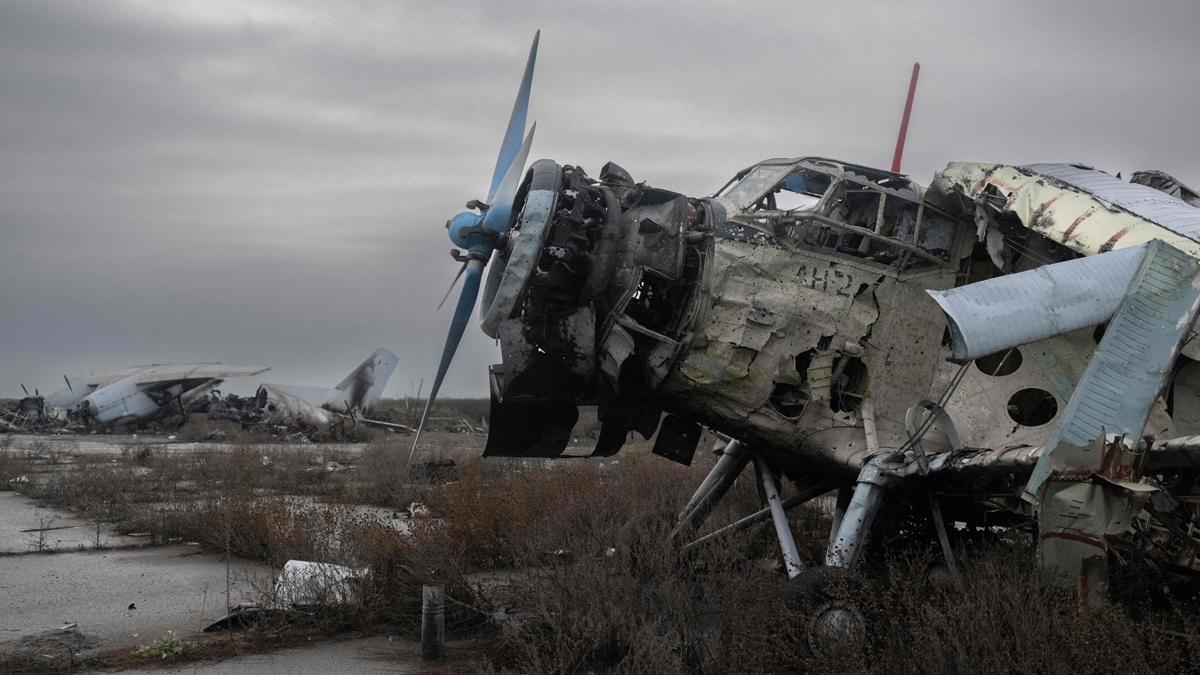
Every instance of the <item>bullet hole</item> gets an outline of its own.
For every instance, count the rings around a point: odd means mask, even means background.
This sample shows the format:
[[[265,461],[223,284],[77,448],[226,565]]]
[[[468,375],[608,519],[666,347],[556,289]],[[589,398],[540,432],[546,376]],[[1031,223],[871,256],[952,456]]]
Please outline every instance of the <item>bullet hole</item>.
[[[1007,410],[1011,419],[1018,424],[1029,427],[1039,426],[1048,422],[1054,418],[1058,410],[1058,402],[1052,394],[1042,389],[1036,388],[1026,388],[1018,391],[1008,400]]]
[[[978,369],[985,374],[998,377],[1010,375],[1016,371],[1022,365],[1023,359],[1020,349],[1012,348],[976,359],[975,363]]]

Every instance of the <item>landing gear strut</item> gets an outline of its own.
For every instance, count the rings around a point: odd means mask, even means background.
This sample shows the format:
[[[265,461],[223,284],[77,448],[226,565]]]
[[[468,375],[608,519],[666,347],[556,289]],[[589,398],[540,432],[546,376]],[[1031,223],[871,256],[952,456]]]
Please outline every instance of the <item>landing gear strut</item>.
[[[886,489],[892,479],[888,472],[890,456],[881,455],[866,464],[853,489],[842,485],[824,566],[804,567],[786,516],[787,510],[838,487],[837,483],[825,482],[797,484],[799,494],[785,500],[781,498],[779,479],[766,457],[735,441],[730,441],[720,459],[704,480],[681,514],[673,536],[699,528],[715,504],[728,490],[747,464],[752,461],[765,503],[763,509],[683,546],[685,551],[724,533],[740,529],[769,517],[772,521],[788,578],[782,591],[783,600],[789,608],[803,613],[808,617],[806,639],[814,654],[829,655],[837,651],[860,646],[866,638],[866,623],[861,614],[851,603],[837,598],[831,588],[849,582],[849,570],[859,556]]]

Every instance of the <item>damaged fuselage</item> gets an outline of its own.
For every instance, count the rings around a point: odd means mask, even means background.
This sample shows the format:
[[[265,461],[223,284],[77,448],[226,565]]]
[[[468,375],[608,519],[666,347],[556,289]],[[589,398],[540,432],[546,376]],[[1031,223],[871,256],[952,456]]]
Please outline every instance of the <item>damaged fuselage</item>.
[[[766,448],[781,448],[777,462],[799,473],[854,474],[879,447],[898,447],[908,436],[904,418],[910,406],[933,395],[957,370],[942,342],[945,318],[925,290],[949,288],[999,272],[976,246],[978,226],[905,176],[822,158],[767,160],[740,173],[713,198],[696,199],[634,183],[619,167],[607,166],[597,182],[576,169],[544,161],[534,164],[518,224],[508,241],[507,261],[494,267],[485,298],[484,330],[500,340],[503,363],[493,368],[493,431],[487,454],[559,455],[579,405],[598,404],[604,428],[594,454],[613,454],[631,430],[652,435],[665,411],[672,438],[695,439],[698,423]],[[1056,338],[1031,353],[979,364],[967,371],[947,407],[970,419],[965,444],[977,447],[1039,445],[1095,346],[1090,335]],[[534,438],[523,416],[555,420]],[[660,447],[668,456],[690,457],[693,446]]]
[[[1141,172],[1131,184],[1082,166],[950,164],[926,190],[897,173],[821,158],[769,159],[742,171],[712,197],[698,199],[646,185],[610,162],[594,180],[577,167],[542,159],[523,171],[534,129],[524,127],[537,40],[535,36],[485,204],[476,199],[446,223],[464,281],[422,424],[457,348],[486,268],[481,329],[500,343],[501,362],[491,368],[492,416],[485,456],[558,457],[565,452],[582,405],[596,405],[601,426],[592,455],[613,455],[633,431],[655,439],[654,453],[690,464],[704,426],[728,437],[719,458],[679,517],[675,535],[694,531],[752,461],[766,508],[687,544],[685,548],[768,516],[773,521],[792,589],[803,594],[820,584],[820,569],[805,576],[784,510],[833,489],[839,491],[824,566],[851,569],[879,513],[888,513],[902,534],[917,514],[933,527],[949,569],[955,565],[947,520],[975,532],[1006,524],[1037,527],[1046,576],[1096,590],[1111,544],[1136,542],[1143,553],[1196,569],[1196,482],[1200,440],[1153,441],[1196,432],[1193,324],[1200,305],[1200,216],[1184,183],[1160,172]],[[797,492],[782,500],[779,487],[786,476]]]
[[[491,270],[484,296],[482,328],[499,341],[503,362],[491,368],[492,416],[486,456],[561,456],[581,405],[598,405],[602,426],[593,455],[617,453],[630,432],[656,436],[655,452],[678,462],[690,463],[703,426],[740,440],[794,481],[852,483],[879,452],[907,448],[926,410],[939,410],[921,440],[921,452],[953,451],[953,460],[938,463],[947,511],[955,520],[996,522],[1033,515],[1020,490],[1062,417],[1102,334],[1089,326],[965,361],[951,362],[945,315],[929,293],[1108,250],[1088,236],[1045,236],[1046,208],[1030,216],[1032,226],[1002,213],[981,213],[974,196],[961,192],[967,172],[953,163],[928,191],[902,175],[822,158],[767,159],[741,172],[712,198],[697,199],[635,183],[623,169],[609,163],[593,181],[581,169],[544,160],[534,163],[517,198],[516,217]],[[1164,438],[1195,432],[1200,423],[1190,359],[1184,358],[1168,396],[1153,398],[1145,433]],[[1175,233],[1135,231],[1128,235],[1131,246],[1161,237],[1194,255],[1196,243]],[[896,486],[893,492],[928,489],[919,479]],[[1059,205],[1090,198],[1085,194],[1059,195]],[[1129,213],[1106,216],[1130,231]]]

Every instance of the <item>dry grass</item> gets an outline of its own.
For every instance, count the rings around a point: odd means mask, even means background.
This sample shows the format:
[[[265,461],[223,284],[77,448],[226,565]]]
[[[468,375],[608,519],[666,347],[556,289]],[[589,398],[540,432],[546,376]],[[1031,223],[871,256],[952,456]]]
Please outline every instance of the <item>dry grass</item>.
[[[122,530],[151,531],[158,541],[198,541],[207,549],[280,566],[289,559],[316,560],[371,570],[353,605],[330,608],[319,630],[390,628],[416,634],[421,584],[444,583],[449,597],[448,620],[452,635],[496,627],[491,667],[526,672],[622,671],[627,672],[948,672],[1188,671],[1200,645],[1190,611],[1117,604],[1082,615],[1071,596],[1038,585],[1027,543],[997,544],[965,559],[962,585],[947,582],[935,570],[937,560],[913,553],[893,553],[852,582],[832,587],[833,597],[857,607],[870,626],[866,643],[834,656],[814,656],[806,640],[806,615],[786,609],[778,596],[782,580],[774,534],[766,523],[683,556],[669,536],[674,518],[708,467],[685,468],[642,453],[623,454],[619,462],[561,462],[550,468],[477,460],[461,463],[456,481],[415,485],[403,476],[403,443],[380,441],[357,457],[329,457],[310,447],[266,450],[253,446],[183,456],[157,451],[62,470],[40,488],[42,498],[121,521]],[[813,508],[792,511],[792,529],[808,562],[821,558],[829,521]],[[349,502],[405,506],[412,500],[428,503],[435,518],[412,520],[410,534]],[[758,507],[753,481],[742,480],[711,519],[721,524]],[[354,466],[354,471],[329,471],[329,462]]]
[[[23,476],[26,480],[34,467],[34,463],[27,453],[11,449],[7,447],[0,447],[0,490],[16,489]],[[8,437],[5,435],[0,435],[0,440]]]
[[[786,609],[778,596],[782,580],[774,536],[767,523],[683,557],[668,536],[672,519],[694,487],[697,473],[647,456],[633,456],[616,467],[583,462],[559,471],[513,474],[487,481],[482,466],[466,466],[461,481],[432,490],[429,503],[445,518],[444,526],[417,533],[418,554],[434,579],[477,579],[476,570],[513,571],[483,594],[513,608],[513,620],[503,623],[501,648],[493,654],[493,666],[527,672],[566,672],[613,669],[625,672],[776,672],[780,671],[865,672],[1054,672],[1110,670],[1169,672],[1187,671],[1200,643],[1193,628],[1181,636],[1159,630],[1164,620],[1191,625],[1160,613],[1132,619],[1129,607],[1109,606],[1081,616],[1073,597],[1038,584],[1027,546],[995,545],[966,560],[962,586],[944,581],[933,558],[900,554],[834,592],[861,611],[871,629],[865,644],[846,653],[817,657],[806,644],[806,616]],[[822,555],[829,523],[818,511],[800,508],[792,514],[792,527],[809,562]],[[751,509],[755,493],[746,480],[731,500]],[[732,514],[714,514],[714,520],[725,523]]]

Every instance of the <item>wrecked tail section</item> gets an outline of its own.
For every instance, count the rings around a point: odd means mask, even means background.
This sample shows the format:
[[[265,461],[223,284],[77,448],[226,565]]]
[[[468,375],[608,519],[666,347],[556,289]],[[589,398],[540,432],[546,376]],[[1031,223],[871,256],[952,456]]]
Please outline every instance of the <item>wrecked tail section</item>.
[[[398,357],[387,349],[379,348],[335,387],[344,395],[344,399],[354,410],[365,410],[371,407],[380,397],[398,362]]]

